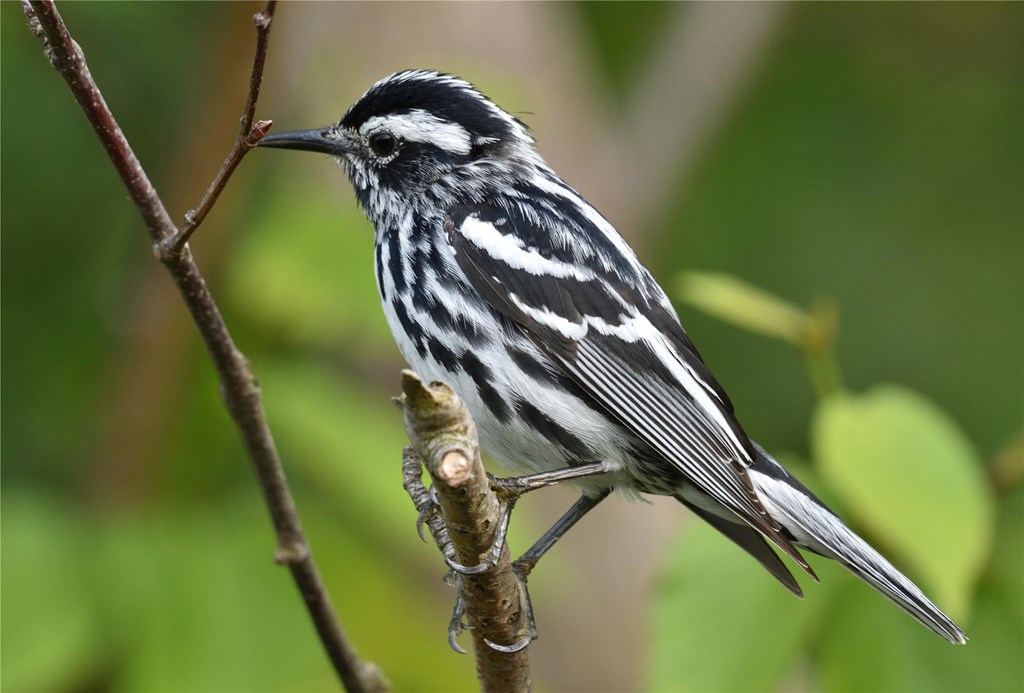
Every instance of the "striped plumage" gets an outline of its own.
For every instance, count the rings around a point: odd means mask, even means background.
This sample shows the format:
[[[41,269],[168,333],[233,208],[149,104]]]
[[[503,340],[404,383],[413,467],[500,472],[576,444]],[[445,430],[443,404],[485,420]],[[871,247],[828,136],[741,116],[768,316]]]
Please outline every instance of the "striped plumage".
[[[674,496],[757,559],[791,591],[801,590],[768,541],[813,575],[797,547],[835,559],[938,634],[952,642],[965,643],[964,633],[912,584],[744,433],[728,398],[685,333],[667,296],[614,228],[545,164],[525,126],[460,79],[429,71],[405,71],[383,79],[361,97],[336,126],[266,137],[262,145],[327,152],[337,157],[375,229],[375,273],[387,321],[407,362],[425,379],[445,381],[463,398],[477,423],[482,447],[499,463],[522,474],[600,461],[607,473],[575,482],[595,501],[609,490]]]

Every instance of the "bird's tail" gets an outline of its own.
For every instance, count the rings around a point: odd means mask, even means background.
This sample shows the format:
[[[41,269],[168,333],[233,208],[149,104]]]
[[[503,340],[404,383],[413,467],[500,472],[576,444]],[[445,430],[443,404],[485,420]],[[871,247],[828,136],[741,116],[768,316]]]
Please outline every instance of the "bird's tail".
[[[960,628],[924,595],[921,590],[866,542],[846,526],[841,519],[759,446],[755,445],[759,456],[748,471],[765,507],[773,518],[794,536],[797,544],[837,561],[938,635],[956,644],[966,644],[966,636]]]

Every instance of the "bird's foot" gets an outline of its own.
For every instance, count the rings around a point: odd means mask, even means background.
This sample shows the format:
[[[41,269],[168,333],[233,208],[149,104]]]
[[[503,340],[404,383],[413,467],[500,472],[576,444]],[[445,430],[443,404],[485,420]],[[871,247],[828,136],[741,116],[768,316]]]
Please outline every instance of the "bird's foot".
[[[508,497],[499,500],[500,506],[499,520],[496,528],[492,545],[485,553],[481,555],[478,564],[471,566],[466,566],[459,563],[456,559],[454,547],[450,542],[444,547],[443,553],[445,562],[453,571],[465,575],[478,575],[494,568],[497,564],[505,547],[505,542],[511,515],[517,497]]]
[[[519,638],[508,645],[497,643],[485,637],[484,641],[489,648],[502,653],[511,654],[521,651],[537,638],[537,633],[533,610],[526,583],[526,573],[520,572],[520,568],[513,565],[518,580],[521,606],[520,617],[521,625],[516,634]],[[471,630],[472,626],[465,622],[465,603],[460,595],[456,601],[448,631],[448,639],[450,647],[458,653],[463,654],[468,652],[456,642],[458,637],[464,630]],[[458,578],[454,572],[449,572],[445,581],[452,585]]]
[[[489,473],[487,475],[490,486],[500,500],[505,501],[510,499],[514,501],[519,499],[523,495],[537,487],[530,484],[530,476],[504,477],[499,477]]]
[[[521,610],[520,615],[520,627],[517,633],[520,637],[514,642],[508,645],[503,645],[495,643],[484,637],[485,642],[491,649],[505,653],[513,653],[521,651],[537,638],[537,632],[533,609],[527,586],[527,577],[533,565],[519,565],[519,560],[512,564],[519,584]]]

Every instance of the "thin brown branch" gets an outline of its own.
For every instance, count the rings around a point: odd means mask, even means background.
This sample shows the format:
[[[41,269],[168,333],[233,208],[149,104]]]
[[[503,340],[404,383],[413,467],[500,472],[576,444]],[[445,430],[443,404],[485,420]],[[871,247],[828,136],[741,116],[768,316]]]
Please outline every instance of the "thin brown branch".
[[[185,213],[185,222],[177,235],[161,244],[162,252],[180,255],[192,234],[203,221],[219,197],[228,180],[242,159],[270,129],[273,121],[263,120],[254,123],[256,105],[262,82],[271,26],[276,7],[276,0],[268,0],[264,9],[253,17],[257,38],[246,106],[234,145],[197,207]]]
[[[451,389],[439,382],[426,386],[412,371],[404,371],[402,382],[406,429],[413,446],[403,457],[403,480],[406,489],[442,551],[450,544],[454,546],[456,560],[463,565],[476,565],[493,544],[500,513],[499,502],[491,487],[481,461],[475,425],[464,405]],[[506,543],[496,566],[472,577],[454,573],[457,590],[465,609],[465,618],[473,636],[478,680],[483,691],[527,691],[532,687],[527,648],[514,652],[498,652],[487,643],[512,644],[522,639],[528,606],[528,595],[513,569]],[[433,482],[441,512],[437,513],[419,478],[421,459]]]
[[[240,432],[263,493],[277,536],[276,561],[288,566],[327,653],[345,687],[351,691],[376,691],[388,689],[382,673],[372,664],[361,660],[341,627],[312,556],[263,411],[259,387],[243,354],[237,349],[200,272],[186,245],[180,253],[161,252],[165,245],[179,233],[160,198],[122,132],[91,75],[80,47],[71,37],[52,0],[22,1],[32,32],[42,41],[47,57],[66,82],[95,131],[144,220],[159,257],[171,275],[196,324],[217,371],[225,404]],[[257,25],[263,47],[257,50],[265,54],[267,25]],[[250,88],[250,101],[246,113],[254,112],[257,89]],[[264,58],[257,58],[260,73]],[[226,182],[229,170],[219,186]]]

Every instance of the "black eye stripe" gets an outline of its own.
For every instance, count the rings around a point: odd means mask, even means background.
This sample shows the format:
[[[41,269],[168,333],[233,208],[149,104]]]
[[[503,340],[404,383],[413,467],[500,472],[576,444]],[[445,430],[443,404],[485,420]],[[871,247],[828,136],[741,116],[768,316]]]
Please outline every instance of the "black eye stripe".
[[[387,157],[391,155],[395,152],[398,143],[397,139],[392,133],[385,131],[381,131],[370,135],[368,143],[372,151],[379,157]]]

